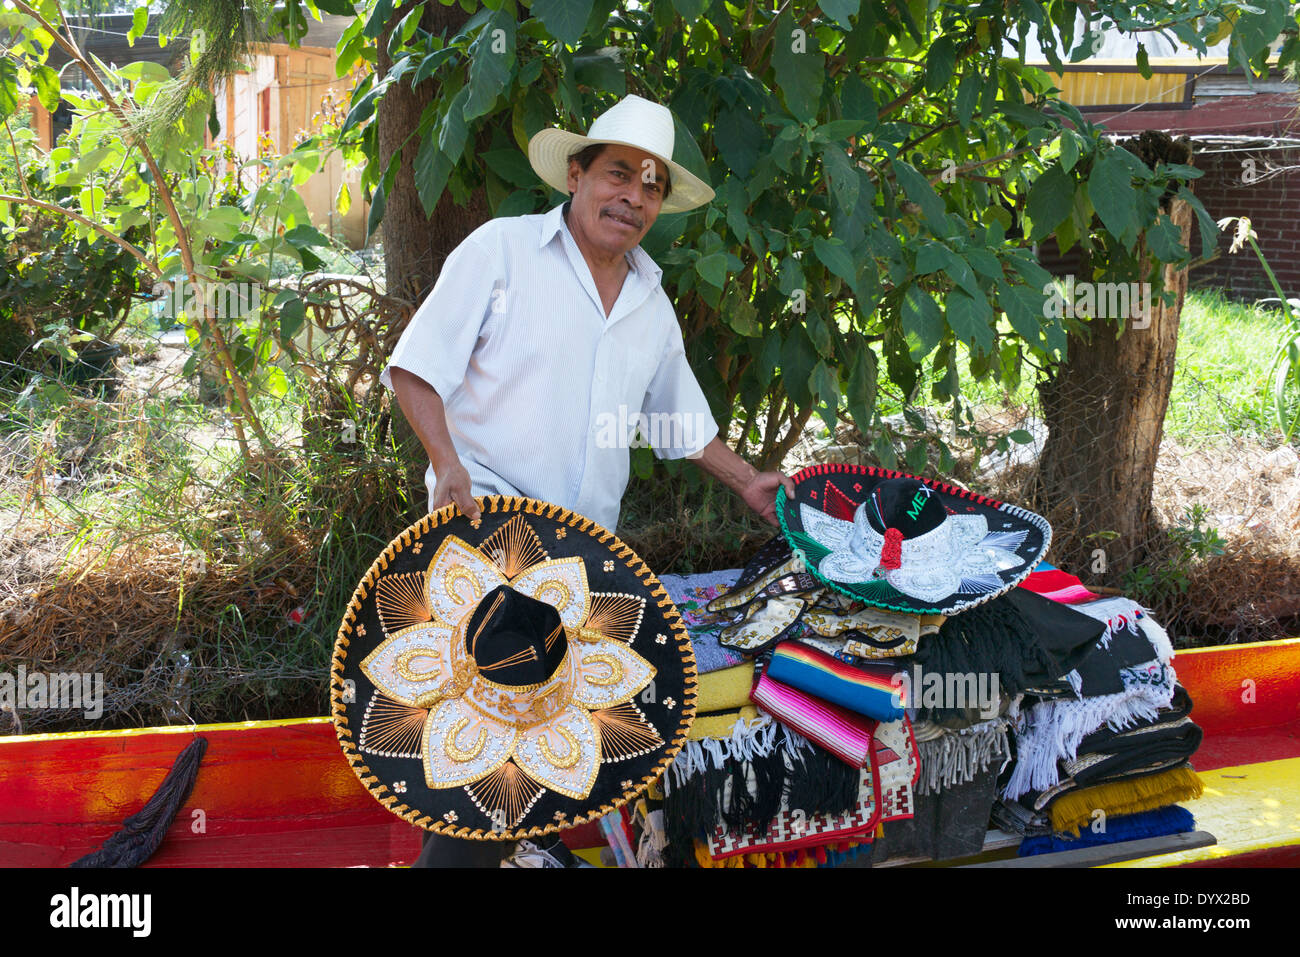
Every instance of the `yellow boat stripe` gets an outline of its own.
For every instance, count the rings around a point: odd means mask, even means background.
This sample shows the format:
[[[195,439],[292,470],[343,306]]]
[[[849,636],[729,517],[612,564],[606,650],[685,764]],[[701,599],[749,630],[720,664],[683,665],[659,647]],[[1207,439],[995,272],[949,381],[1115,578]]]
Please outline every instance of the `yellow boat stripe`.
[[[1300,844],[1300,757],[1280,760],[1222,768],[1199,773],[1206,786],[1203,796],[1184,805],[1195,815],[1197,829],[1211,832],[1219,840],[1216,845],[1103,866],[1110,867],[1168,867]]]

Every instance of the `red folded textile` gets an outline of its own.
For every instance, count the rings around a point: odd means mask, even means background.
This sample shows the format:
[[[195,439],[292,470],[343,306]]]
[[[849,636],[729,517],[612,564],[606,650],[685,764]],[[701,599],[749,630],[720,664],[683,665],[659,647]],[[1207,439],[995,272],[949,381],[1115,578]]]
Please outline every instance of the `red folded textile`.
[[[761,709],[850,765],[861,769],[869,764],[873,748],[872,740],[878,721],[813,696],[769,677],[765,668],[751,692],[751,698]]]
[[[1082,583],[1080,579],[1059,569],[1051,569],[1032,572],[1019,587],[1027,589],[1059,603],[1074,604],[1094,600],[1100,596],[1088,590]]]

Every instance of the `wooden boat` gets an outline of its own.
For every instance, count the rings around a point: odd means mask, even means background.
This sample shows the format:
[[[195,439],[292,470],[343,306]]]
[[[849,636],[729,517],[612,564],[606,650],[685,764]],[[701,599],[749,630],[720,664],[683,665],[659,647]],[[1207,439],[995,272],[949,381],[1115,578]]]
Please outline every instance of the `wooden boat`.
[[[321,718],[0,738],[0,866],[65,866],[98,846],[149,799],[183,748],[198,734],[209,741],[195,787],[148,867],[388,866],[409,864],[420,851],[419,832],[382,808],[359,783],[342,757],[330,720]],[[1193,717],[1206,734],[1193,762],[1206,784],[1205,796],[1191,804],[1201,837],[1112,847],[1106,855],[1068,863],[1147,867],[1300,866],[1300,639],[1180,651],[1173,664],[1195,703]],[[594,861],[601,838],[592,826],[575,835],[572,844]],[[1045,867],[1063,854],[1021,860]]]

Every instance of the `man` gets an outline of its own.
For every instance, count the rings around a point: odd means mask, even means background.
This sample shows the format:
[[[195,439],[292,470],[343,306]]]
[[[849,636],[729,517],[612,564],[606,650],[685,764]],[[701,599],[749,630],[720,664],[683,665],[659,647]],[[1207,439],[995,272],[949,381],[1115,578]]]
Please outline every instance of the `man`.
[[[476,230],[448,256],[435,286],[401,337],[383,374],[430,457],[426,478],[431,511],[453,502],[473,521],[480,515],[472,496],[488,494],[524,495],[562,505],[614,530],[628,479],[630,447],[638,424],[648,426],[655,453],[662,458],[690,457],[774,525],[776,487],[794,491],[786,475],[755,470],[723,443],[699,385],[686,362],[680,326],[660,283],[661,271],[639,245],[660,213],[688,210],[711,201],[713,190],[672,160],[674,127],[669,109],[631,94],[594,121],[587,137],[550,128],[530,140],[529,160],[541,179],[572,198],[545,214],[491,220]],[[434,837],[427,843],[420,862],[467,863],[491,857],[491,847],[469,856],[463,842]],[[526,860],[568,859],[562,844],[549,848],[524,847]]]

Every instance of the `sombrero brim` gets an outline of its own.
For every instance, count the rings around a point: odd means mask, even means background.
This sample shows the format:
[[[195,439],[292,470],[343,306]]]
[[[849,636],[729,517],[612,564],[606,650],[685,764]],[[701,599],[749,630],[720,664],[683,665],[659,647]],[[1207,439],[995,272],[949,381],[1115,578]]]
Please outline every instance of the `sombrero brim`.
[[[528,154],[530,164],[541,179],[561,193],[568,194],[567,180],[570,156],[593,144],[623,145],[649,153],[668,167],[671,185],[671,193],[661,206],[660,214],[682,212],[708,204],[716,193],[705,182],[671,159],[649,150],[642,145],[624,140],[593,138],[554,128],[547,128],[536,133],[529,141]]]
[[[519,496],[476,497],[483,516],[478,529],[453,505],[429,514],[405,530],[383,550],[357,586],[338,632],[331,667],[331,713],[340,745],[358,779],[389,811],[426,830],[460,838],[502,841],[541,836],[593,821],[634,800],[662,775],[684,744],[696,710],[697,674],[690,639],[670,598],[648,566],[618,538],[589,519],[561,507]],[[497,738],[438,728],[446,700],[424,710],[370,675],[399,642],[411,642],[404,654],[437,657],[417,646],[431,643],[446,614],[446,600],[469,607],[496,575],[516,588],[535,578],[535,597],[564,609],[580,609],[583,639],[619,645],[602,649],[652,669],[648,685],[644,680],[595,705],[580,702],[588,749],[595,746],[597,767],[586,791],[548,782],[564,778],[565,760],[579,753],[572,734],[560,728],[539,746],[555,766],[546,785],[535,775],[538,747],[524,742],[541,727],[530,718],[497,736],[519,744],[501,745]],[[502,752],[476,766],[484,773],[475,779],[437,778],[437,762],[483,746]],[[465,556],[456,566],[446,565],[452,552]],[[464,707],[477,708],[466,694]],[[609,661],[609,653],[589,656]]]
[[[890,610],[916,614],[952,614],[974,607],[1005,593],[1025,579],[1044,556],[1051,542],[1051,528],[1044,518],[1026,509],[1003,503],[951,485],[879,468],[833,463],[808,467],[792,477],[796,493],[791,500],[782,487],[777,494],[777,514],[783,531],[792,548],[802,550],[809,572],[829,587],[865,603]],[[828,576],[818,568],[822,561],[833,549],[817,539],[805,527],[801,509],[806,506],[840,520],[850,520],[857,505],[865,501],[879,483],[896,478],[915,478],[938,493],[945,508],[952,514],[981,514],[988,522],[989,534],[999,536],[1000,543],[1016,542],[1004,550],[1015,558],[996,574],[996,581],[962,579],[950,593],[927,601],[905,594],[883,579],[874,577],[859,581],[844,581]]]

